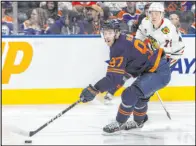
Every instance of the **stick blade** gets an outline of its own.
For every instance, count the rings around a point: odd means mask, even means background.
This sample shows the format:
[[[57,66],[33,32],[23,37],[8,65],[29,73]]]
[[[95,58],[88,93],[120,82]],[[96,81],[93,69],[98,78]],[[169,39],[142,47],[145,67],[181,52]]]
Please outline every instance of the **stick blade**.
[[[168,111],[167,114],[167,115],[170,120],[171,120],[171,117]]]
[[[30,137],[34,135],[35,133],[35,131],[30,131],[29,135]]]
[[[11,132],[24,136],[28,136],[29,138],[30,134],[30,133],[24,130],[17,127],[12,127],[12,128]]]

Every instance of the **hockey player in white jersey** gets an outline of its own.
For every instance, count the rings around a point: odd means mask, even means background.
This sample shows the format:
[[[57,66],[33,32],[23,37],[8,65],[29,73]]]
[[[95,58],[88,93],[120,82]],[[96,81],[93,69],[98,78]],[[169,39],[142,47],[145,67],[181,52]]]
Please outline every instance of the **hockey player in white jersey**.
[[[182,56],[184,51],[184,47],[185,47],[180,33],[178,30],[172,23],[169,19],[165,18],[164,17],[164,7],[161,3],[157,2],[155,2],[150,5],[148,13],[148,17],[144,18],[136,33],[136,38],[141,40],[144,41],[150,45],[152,49],[156,49],[163,48],[166,53],[167,57],[171,59],[170,66],[171,66],[176,63],[177,60]]]
[[[165,18],[164,17],[164,5],[158,2],[153,2],[150,6],[148,12],[148,16],[142,20],[142,22],[137,31],[135,37],[145,42],[153,50],[161,48],[163,48],[167,56],[170,60],[170,66],[174,65],[177,61],[183,54],[184,50],[185,47],[180,33],[177,28],[173,25],[169,19]],[[107,104],[111,104],[112,102],[113,96],[117,89],[113,89],[109,91],[108,91],[105,97],[104,98],[104,103]],[[128,76],[124,77],[125,82],[126,80],[130,78]]]

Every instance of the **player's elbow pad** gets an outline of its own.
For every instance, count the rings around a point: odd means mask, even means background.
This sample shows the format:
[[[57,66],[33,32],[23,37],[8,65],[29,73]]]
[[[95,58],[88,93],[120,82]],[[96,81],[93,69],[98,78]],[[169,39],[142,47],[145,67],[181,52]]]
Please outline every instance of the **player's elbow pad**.
[[[112,80],[112,88],[116,88],[117,86],[117,88],[123,85],[124,84],[123,75],[119,75],[117,76],[113,77],[115,76],[107,76],[107,77],[111,82]]]

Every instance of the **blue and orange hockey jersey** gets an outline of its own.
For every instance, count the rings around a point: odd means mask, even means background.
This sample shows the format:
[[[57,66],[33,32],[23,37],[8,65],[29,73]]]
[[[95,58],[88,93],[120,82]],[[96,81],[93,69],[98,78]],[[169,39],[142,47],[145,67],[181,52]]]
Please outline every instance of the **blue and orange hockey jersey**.
[[[118,38],[110,48],[110,60],[109,65],[107,69],[107,75],[95,84],[95,88],[101,92],[104,92],[116,87],[119,88],[122,86],[123,82],[123,77],[126,73],[130,74],[134,77],[140,76],[142,73],[147,72],[155,72],[159,65],[161,58],[164,54],[163,49],[158,49],[153,52],[141,41],[127,35],[120,35],[119,40]]]
[[[12,17],[5,15],[7,16],[2,17],[2,24],[1,22],[2,26],[2,35],[11,35],[13,32],[13,21]]]

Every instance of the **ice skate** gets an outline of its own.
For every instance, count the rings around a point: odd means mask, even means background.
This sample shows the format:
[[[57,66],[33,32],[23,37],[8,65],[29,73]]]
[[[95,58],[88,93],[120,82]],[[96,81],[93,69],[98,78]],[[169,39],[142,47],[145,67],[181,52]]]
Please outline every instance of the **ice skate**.
[[[148,116],[146,115],[145,119],[143,121],[139,122],[133,121],[135,120],[131,121],[127,121],[124,125],[124,130],[129,130],[138,128],[142,128],[143,127],[145,122],[148,120]]]
[[[120,123],[116,121],[113,122],[107,125],[103,128],[104,133],[102,134],[107,135],[116,134],[120,134],[120,131],[124,129],[124,123]]]

